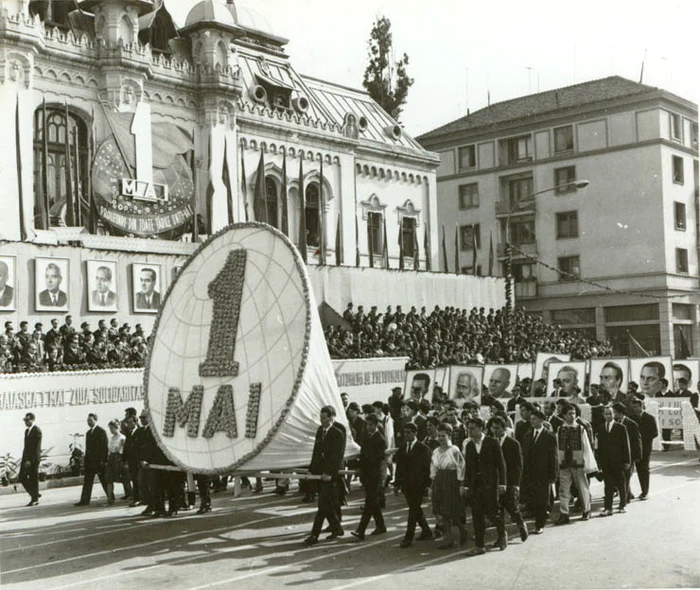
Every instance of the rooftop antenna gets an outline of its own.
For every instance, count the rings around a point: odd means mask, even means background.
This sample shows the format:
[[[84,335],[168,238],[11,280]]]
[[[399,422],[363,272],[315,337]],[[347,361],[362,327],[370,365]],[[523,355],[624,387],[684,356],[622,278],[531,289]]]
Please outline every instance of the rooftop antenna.
[[[647,50],[645,47],[644,54],[644,55],[641,66],[640,77],[639,84],[643,83],[644,70],[646,57],[647,57]]]
[[[469,69],[467,66],[465,69],[466,73],[465,92],[465,98],[467,115],[469,115]]]
[[[490,106],[491,104],[490,89],[490,85],[489,76],[487,73],[487,105]]]

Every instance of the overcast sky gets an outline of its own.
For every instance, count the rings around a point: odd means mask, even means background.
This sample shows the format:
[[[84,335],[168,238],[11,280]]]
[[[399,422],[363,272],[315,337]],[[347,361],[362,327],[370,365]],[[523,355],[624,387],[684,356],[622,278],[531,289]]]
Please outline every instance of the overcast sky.
[[[391,20],[396,57],[406,52],[410,58],[409,73],[415,79],[401,120],[410,134],[415,136],[487,105],[488,88],[492,103],[520,96],[616,74],[639,82],[641,65],[646,51],[644,83],[668,90],[697,103],[700,98],[700,58],[699,46],[700,0],[594,0],[573,2],[568,0],[487,0],[482,2],[446,0],[354,0],[350,3],[327,0],[248,0],[236,3],[265,17],[276,34],[290,39],[287,51],[298,72],[361,89],[370,30],[376,17],[383,14]],[[165,0],[175,19],[182,25],[193,0]]]

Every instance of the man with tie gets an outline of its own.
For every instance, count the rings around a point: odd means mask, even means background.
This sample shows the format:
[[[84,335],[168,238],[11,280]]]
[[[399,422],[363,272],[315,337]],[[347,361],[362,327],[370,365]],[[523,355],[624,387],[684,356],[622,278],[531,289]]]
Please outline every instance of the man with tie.
[[[137,293],[136,302],[136,309],[141,310],[157,310],[160,306],[160,293],[155,290],[157,275],[155,269],[147,267],[140,270],[140,279],[141,291]]]
[[[107,266],[98,266],[96,271],[95,284],[96,289],[91,292],[91,301],[92,305],[101,308],[113,308],[116,304],[116,293],[111,290],[112,276],[112,270]]]
[[[408,521],[405,535],[400,544],[400,548],[407,548],[412,544],[415,534],[416,525],[420,526],[421,530],[418,540],[425,540],[434,538],[421,506],[426,490],[430,484],[430,471],[431,451],[427,445],[417,440],[417,426],[413,423],[408,423],[404,425],[404,445],[398,449],[394,459],[396,466],[396,473],[394,483],[396,493],[402,491],[408,505]]]
[[[35,415],[29,411],[24,418],[24,422],[26,427],[24,437],[24,445],[20,468],[19,479],[25,489],[30,496],[30,501],[26,506],[35,506],[39,504],[38,477],[38,471],[40,463],[42,436],[42,432],[35,424]]]
[[[45,278],[46,290],[39,292],[39,304],[43,307],[67,307],[67,294],[59,288],[62,281],[62,276],[60,267],[54,263],[50,263],[46,266],[45,273]]]
[[[7,284],[9,277],[9,268],[6,262],[0,260],[0,307],[8,307],[12,305],[14,297],[14,288]]]
[[[569,523],[569,506],[572,485],[576,486],[583,509],[582,520],[589,520],[591,508],[588,473],[596,472],[597,468],[588,432],[584,425],[577,421],[574,407],[567,403],[563,408],[563,414],[564,423],[556,432],[559,474],[560,517],[556,524],[561,525]]]
[[[643,448],[642,439],[638,424],[633,420],[626,416],[626,406],[621,402],[613,403],[613,410],[614,420],[626,427],[630,448],[630,467],[625,471],[625,476],[627,487],[627,502],[633,500],[634,496],[630,490],[630,485],[631,477],[634,472],[635,464],[641,461]]]
[[[79,506],[86,506],[90,503],[95,474],[98,476],[106,496],[110,497],[106,487],[105,476],[105,470],[107,465],[108,451],[108,441],[106,433],[104,429],[97,425],[98,418],[95,413],[89,413],[87,420],[90,429],[86,432],[86,445],[84,459],[84,466],[85,472],[84,479],[80,501],[74,505]]]
[[[378,419],[376,415],[372,414],[366,418],[364,435],[362,439],[359,463],[360,479],[365,491],[365,499],[363,512],[357,530],[350,532],[359,542],[365,539],[365,532],[370,520],[374,517],[376,528],[371,534],[375,535],[387,532],[379,500],[380,486],[383,486],[382,475],[382,464],[385,458],[386,446],[386,440],[378,428]]]
[[[506,493],[506,469],[501,447],[495,439],[484,435],[484,421],[480,418],[470,418],[467,422],[469,437],[464,444],[465,476],[463,488],[465,493],[471,501],[472,515],[475,537],[475,548],[471,551],[471,555],[480,555],[485,553],[485,541],[486,517],[497,526],[498,539],[495,544],[502,551],[507,548],[508,540],[505,529],[503,512],[499,509],[499,495]]]
[[[650,469],[649,467],[653,441],[658,435],[658,430],[656,419],[651,415],[643,410],[643,401],[636,397],[631,403],[632,419],[638,424],[640,433],[642,440],[642,450],[641,459],[635,465],[641,489],[640,500],[645,501],[648,497],[650,481]]]
[[[618,513],[626,513],[625,507],[627,502],[627,486],[625,473],[630,467],[631,459],[629,441],[626,428],[621,424],[614,421],[613,408],[607,405],[604,410],[604,425],[599,429],[597,437],[598,441],[598,463],[604,478],[604,506],[599,515],[604,516],[612,516],[614,491],[618,490],[619,498]]]
[[[527,490],[527,499],[535,514],[535,529],[534,534],[542,534],[545,526],[551,501],[551,487],[557,480],[558,472],[556,440],[554,434],[545,429],[543,425],[545,418],[544,412],[536,410],[531,413],[530,418],[532,429],[525,437],[525,442],[523,448],[524,486]]]
[[[499,416],[495,416],[490,420],[491,428],[494,437],[499,444],[503,455],[506,469],[506,492],[500,496],[500,503],[501,517],[505,519],[505,510],[509,513],[511,519],[518,527],[521,539],[524,543],[528,538],[528,532],[520,511],[520,487],[523,463],[521,447],[518,441],[506,435],[505,421]]]
[[[332,406],[324,406],[320,412],[321,425],[317,430],[310,468],[310,474],[321,476],[318,487],[318,508],[310,536],[303,542],[307,546],[315,545],[321,532],[324,520],[328,520],[331,534],[327,539],[334,539],[344,534],[340,521],[340,506],[345,493],[340,489],[345,485],[339,472],[343,468],[346,440],[346,432],[344,428],[334,423],[336,412]]]

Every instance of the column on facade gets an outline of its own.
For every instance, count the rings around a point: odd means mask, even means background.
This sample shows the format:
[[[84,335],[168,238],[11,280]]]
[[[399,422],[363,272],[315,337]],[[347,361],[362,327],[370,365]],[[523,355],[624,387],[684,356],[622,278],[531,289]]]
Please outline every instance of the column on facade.
[[[659,302],[660,347],[660,351],[662,355],[669,355],[674,356],[674,338],[673,321],[672,304],[671,300],[666,299]]]
[[[336,197],[336,208],[341,220],[341,232],[343,259],[343,264],[347,266],[354,266],[356,261],[356,250],[358,242],[355,230],[355,220],[360,214],[357,204],[355,177],[356,173],[354,154],[339,154],[339,159],[337,184],[338,190]]]

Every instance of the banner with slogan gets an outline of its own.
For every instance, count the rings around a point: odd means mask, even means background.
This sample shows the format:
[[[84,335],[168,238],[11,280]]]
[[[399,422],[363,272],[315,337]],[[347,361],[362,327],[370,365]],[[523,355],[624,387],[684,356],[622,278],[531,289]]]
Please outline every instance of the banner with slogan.
[[[347,393],[351,402],[356,402],[360,406],[378,401],[386,402],[390,395],[393,387],[404,387],[406,372],[405,367],[409,357],[396,357],[394,358],[380,358],[333,360],[332,363],[338,386],[341,393]],[[408,396],[406,391],[406,400]]]

